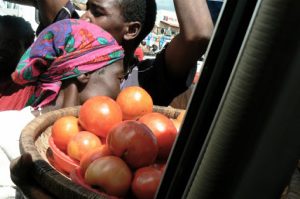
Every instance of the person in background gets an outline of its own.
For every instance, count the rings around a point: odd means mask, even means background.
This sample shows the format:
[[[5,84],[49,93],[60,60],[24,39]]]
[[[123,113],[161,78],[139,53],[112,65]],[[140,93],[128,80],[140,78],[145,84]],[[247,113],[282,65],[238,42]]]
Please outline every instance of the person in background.
[[[140,45],[144,54],[145,55],[149,55],[150,54],[149,51],[148,46],[147,48],[146,42],[147,41],[143,40]]]
[[[17,92],[21,87],[13,83],[11,78],[11,74],[15,69],[17,65],[19,60],[27,48],[34,42],[35,34],[29,22],[26,21],[21,17],[7,15],[3,15],[5,16],[0,16],[0,97],[2,96],[11,95],[13,92],[15,96],[21,94]]]
[[[12,74],[12,79],[19,84],[23,84],[27,95],[7,98],[6,100],[14,102],[22,100],[24,109],[18,110],[4,111],[0,112],[0,119],[1,123],[0,130],[0,168],[1,175],[0,186],[0,198],[9,198],[15,195],[16,188],[10,180],[9,171],[8,172],[10,161],[20,155],[19,148],[19,139],[20,133],[27,123],[31,121],[34,117],[51,110],[80,105],[92,96],[104,95],[112,98],[116,98],[120,91],[120,82],[122,81],[124,74],[123,64],[124,50],[110,34],[97,26],[82,20],[72,19],[65,19],[51,25],[42,31],[37,39],[23,55],[16,69]]]
[[[138,60],[138,61],[142,61],[144,58],[144,54],[143,50],[141,46],[141,45],[140,43],[139,47],[137,47],[134,54]]]
[[[147,46],[149,51],[150,51],[150,49],[154,42],[152,41],[154,40],[153,37],[153,33],[151,32],[145,37],[146,45]]]

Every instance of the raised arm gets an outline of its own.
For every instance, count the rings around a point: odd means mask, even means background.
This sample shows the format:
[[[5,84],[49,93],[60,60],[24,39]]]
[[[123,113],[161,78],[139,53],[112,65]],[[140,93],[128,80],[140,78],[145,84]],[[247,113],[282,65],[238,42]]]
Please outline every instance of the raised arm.
[[[36,7],[39,11],[40,16],[40,20],[44,26],[47,26],[51,24],[62,7],[66,5],[69,0],[4,0],[6,1],[19,4],[32,6]]]
[[[209,10],[207,5],[206,0],[174,0],[175,9],[179,23],[180,28],[180,32],[170,43],[167,47],[165,57],[168,73],[174,77],[180,77],[188,72],[191,68],[196,66],[198,60],[205,52],[213,31],[213,24]]]

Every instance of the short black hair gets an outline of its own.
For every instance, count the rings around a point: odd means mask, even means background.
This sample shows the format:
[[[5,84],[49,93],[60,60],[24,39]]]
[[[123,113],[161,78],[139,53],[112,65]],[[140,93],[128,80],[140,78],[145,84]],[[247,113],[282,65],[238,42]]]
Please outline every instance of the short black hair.
[[[139,35],[134,39],[133,44],[137,47],[144,38],[151,32],[153,28],[155,23],[156,17],[157,8],[155,0],[120,0],[120,3],[124,18],[126,22],[137,21],[139,21],[142,25],[141,31]]]
[[[12,31],[16,36],[17,37],[24,42],[24,46],[26,49],[32,44],[34,40],[35,34],[34,30],[32,28],[31,24],[23,18],[21,17],[10,15],[3,15],[5,16],[0,16],[0,25]]]

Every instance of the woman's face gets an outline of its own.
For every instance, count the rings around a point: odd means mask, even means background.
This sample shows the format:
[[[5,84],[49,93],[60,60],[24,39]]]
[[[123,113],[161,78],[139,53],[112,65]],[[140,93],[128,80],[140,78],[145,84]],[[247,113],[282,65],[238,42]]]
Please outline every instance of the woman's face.
[[[91,73],[90,78],[88,82],[84,88],[79,94],[80,98],[80,103],[82,104],[83,103],[88,99],[92,97],[102,95],[111,97],[112,99],[116,99],[116,98],[120,91],[120,86],[121,82],[123,79],[124,75],[123,64],[123,59],[112,64]]]
[[[119,0],[88,0],[87,5],[87,11],[82,15],[81,19],[87,20],[94,24],[95,24],[101,27],[112,35],[118,42],[119,43],[121,43],[124,34],[126,30],[125,26],[125,22],[119,2]]]

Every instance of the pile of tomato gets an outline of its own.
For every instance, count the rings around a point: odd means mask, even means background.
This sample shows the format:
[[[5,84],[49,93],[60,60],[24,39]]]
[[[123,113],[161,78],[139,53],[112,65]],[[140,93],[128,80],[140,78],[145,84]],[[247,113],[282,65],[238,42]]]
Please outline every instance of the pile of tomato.
[[[182,114],[176,119],[170,119],[161,113],[153,112],[153,102],[151,96],[143,89],[134,85],[121,91],[116,100],[103,96],[94,97],[88,100],[80,107],[78,117],[70,116],[65,116],[60,118],[53,124],[51,138],[59,150],[72,159],[78,162],[78,166],[70,177],[78,183],[81,178],[85,187],[104,193],[110,196],[126,198],[134,197],[139,199],[150,198],[154,198],[155,194],[160,182],[165,166],[165,164],[178,133],[178,125],[182,120]]]

